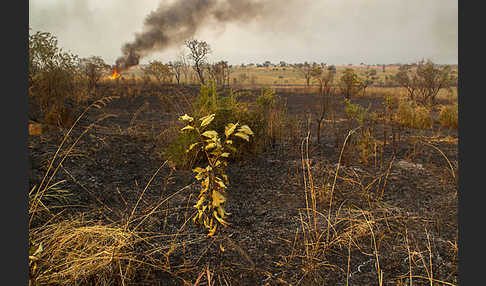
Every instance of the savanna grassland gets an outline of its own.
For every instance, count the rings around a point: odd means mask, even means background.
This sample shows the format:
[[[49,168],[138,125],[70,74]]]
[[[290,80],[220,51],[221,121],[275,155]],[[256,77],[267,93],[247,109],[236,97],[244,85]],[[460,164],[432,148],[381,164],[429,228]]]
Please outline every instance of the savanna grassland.
[[[29,255],[30,285],[458,285],[458,223],[457,216],[458,176],[457,87],[450,81],[432,95],[416,86],[413,96],[405,81],[407,73],[411,79],[418,68],[440,75],[443,68],[423,62],[406,70],[397,66],[377,67],[337,66],[334,73],[325,66],[315,70],[307,87],[305,76],[295,67],[228,67],[226,78],[206,73],[207,84],[201,85],[191,69],[177,82],[173,75],[159,78],[143,70],[120,71],[121,77],[113,79],[111,67],[102,65],[94,82],[87,63],[81,73],[69,59],[73,70],[38,71],[34,62],[31,67],[29,112]],[[376,69],[376,79],[364,84],[369,69]],[[100,62],[93,58],[86,62],[100,67]],[[352,79],[347,90],[345,77]]]

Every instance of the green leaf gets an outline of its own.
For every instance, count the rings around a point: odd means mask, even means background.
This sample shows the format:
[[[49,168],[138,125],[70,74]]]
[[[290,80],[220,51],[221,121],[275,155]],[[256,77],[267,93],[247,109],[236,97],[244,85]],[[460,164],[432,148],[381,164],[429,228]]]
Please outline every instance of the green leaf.
[[[216,143],[210,143],[205,146],[205,150],[209,150],[216,147]]]
[[[215,116],[215,114],[210,114],[210,115],[200,118],[201,122],[202,120],[201,127],[202,127],[206,126],[211,123]]]
[[[205,171],[206,170],[200,167],[197,167],[192,170],[194,172],[200,173]]]
[[[194,119],[186,114],[183,114],[185,115],[179,117],[179,120],[182,120],[192,122],[193,120]]]
[[[234,124],[232,123],[230,123],[225,126],[225,135],[227,139],[235,130],[238,125],[238,123]]]
[[[218,185],[219,186],[224,189],[225,187],[226,189],[226,186],[221,179],[217,180],[216,182]]]
[[[194,127],[189,125],[186,126],[180,130],[183,131],[190,130],[188,131],[193,130],[194,130]]]
[[[195,143],[194,143],[189,146],[188,150],[192,150],[193,148],[199,144],[201,143],[199,142]]]
[[[231,153],[226,152],[224,153],[223,153],[219,156],[223,157],[228,158],[230,154]]]
[[[215,138],[219,135],[218,134],[216,131],[212,130],[208,130],[201,134],[202,136],[210,138]]]
[[[212,204],[213,208],[217,208],[218,207],[226,201],[226,199],[219,191],[213,190],[212,197]]]
[[[249,141],[249,136],[247,134],[240,132],[238,132],[233,135],[241,138],[247,141]]]
[[[206,199],[206,196],[204,195],[202,196],[201,196],[197,203],[194,206],[194,208],[199,209],[202,205]]]
[[[238,130],[238,132],[242,132],[248,135],[254,135],[253,131],[252,131],[248,125],[242,125]]]

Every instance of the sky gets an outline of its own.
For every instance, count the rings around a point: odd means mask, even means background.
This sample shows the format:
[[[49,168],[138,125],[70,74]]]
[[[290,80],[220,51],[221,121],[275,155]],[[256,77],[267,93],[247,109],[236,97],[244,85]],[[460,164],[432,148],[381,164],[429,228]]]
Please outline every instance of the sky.
[[[424,59],[429,59],[438,64],[458,64],[458,0],[177,0],[29,0],[29,25],[32,33],[38,31],[49,32],[56,36],[60,47],[81,57],[100,56],[109,64],[113,64],[122,54],[121,48],[127,43],[134,42],[136,33],[142,34],[148,30],[144,22],[148,15],[164,11],[165,15],[170,15],[175,2],[192,2],[212,3],[217,7],[227,7],[239,2],[262,2],[264,7],[247,17],[238,17],[245,12],[239,5],[230,19],[218,20],[211,14],[195,17],[199,24],[192,38],[205,41],[211,46],[210,62],[225,60],[231,64],[252,63],[261,63],[265,61],[295,63],[306,61],[339,65],[411,63]],[[151,60],[174,61],[185,48],[180,41],[166,46],[161,50],[155,48],[144,54],[141,63],[146,63]]]

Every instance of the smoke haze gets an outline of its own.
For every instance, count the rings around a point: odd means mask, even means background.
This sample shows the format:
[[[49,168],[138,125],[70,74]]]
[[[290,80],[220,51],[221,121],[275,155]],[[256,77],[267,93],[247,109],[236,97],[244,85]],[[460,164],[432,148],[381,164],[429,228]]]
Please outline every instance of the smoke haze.
[[[143,32],[135,34],[135,40],[123,45],[122,50],[123,56],[116,60],[117,66],[123,69],[139,63],[140,58],[155,51],[162,51],[169,47],[183,44],[185,40],[191,39],[199,30],[208,26],[216,25],[223,28],[227,23],[234,22],[247,22],[264,18],[269,19],[275,16],[276,7],[282,6],[289,2],[289,0],[268,0],[264,2],[253,0],[182,0],[168,4],[161,2],[158,9],[152,12],[145,18]]]
[[[406,63],[428,58],[438,63],[457,63],[458,53],[457,0],[322,0],[318,1],[306,0],[251,0],[146,0],[142,1],[122,0],[77,0],[73,1],[53,0],[29,0],[29,25],[33,31],[48,31],[58,37],[60,46],[83,57],[94,55],[100,56],[112,64],[119,58],[119,63],[129,65],[154,59],[165,61],[172,60],[180,50],[184,41],[193,37],[208,42],[213,50],[210,60],[227,60],[232,64],[269,61],[301,62],[306,61],[326,62],[331,64],[366,63]]]

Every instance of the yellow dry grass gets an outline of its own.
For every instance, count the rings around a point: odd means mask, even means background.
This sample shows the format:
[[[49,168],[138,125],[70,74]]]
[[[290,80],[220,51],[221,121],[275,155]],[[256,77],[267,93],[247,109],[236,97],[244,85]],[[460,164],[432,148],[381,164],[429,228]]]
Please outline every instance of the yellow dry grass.
[[[57,283],[64,285],[71,283],[86,283],[95,280],[97,285],[101,285],[113,279],[114,273],[118,273],[123,277],[128,278],[134,271],[129,266],[131,261],[135,260],[135,254],[133,248],[135,241],[134,234],[117,225],[106,225],[90,221],[84,221],[80,219],[62,220],[62,221],[44,226],[36,230],[30,230],[31,242],[35,245],[42,245],[42,251],[34,258],[37,264],[30,280],[38,285],[47,285]]]

